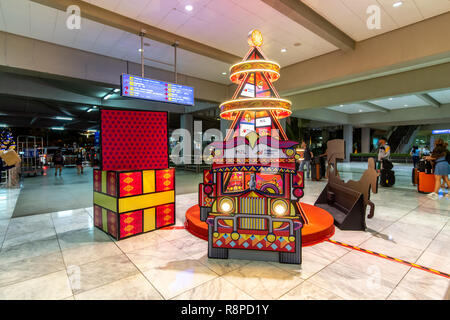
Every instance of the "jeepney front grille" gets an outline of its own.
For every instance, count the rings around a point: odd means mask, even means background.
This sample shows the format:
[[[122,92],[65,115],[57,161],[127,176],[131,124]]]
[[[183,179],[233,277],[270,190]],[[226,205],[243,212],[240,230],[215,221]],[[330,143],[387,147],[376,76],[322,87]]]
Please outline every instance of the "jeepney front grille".
[[[240,208],[239,213],[251,214],[260,215],[266,214],[267,210],[266,209],[266,198],[240,198]],[[264,219],[250,218],[240,218],[240,223],[239,221],[240,228],[244,229],[257,230],[266,230],[266,221],[268,221]]]

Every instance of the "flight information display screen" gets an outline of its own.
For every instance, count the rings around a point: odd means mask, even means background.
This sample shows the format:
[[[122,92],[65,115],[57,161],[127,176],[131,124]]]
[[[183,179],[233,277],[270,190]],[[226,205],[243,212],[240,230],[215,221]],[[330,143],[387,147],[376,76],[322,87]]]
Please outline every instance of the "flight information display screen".
[[[121,95],[127,97],[149,100],[166,102],[187,105],[194,105],[194,88],[177,84],[170,83],[162,81],[145,78],[127,74],[122,74],[121,79]]]

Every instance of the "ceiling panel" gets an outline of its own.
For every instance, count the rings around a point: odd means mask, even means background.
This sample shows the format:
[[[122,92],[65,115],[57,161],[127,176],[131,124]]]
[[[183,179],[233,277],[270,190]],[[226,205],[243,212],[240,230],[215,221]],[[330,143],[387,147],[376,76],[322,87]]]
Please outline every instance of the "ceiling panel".
[[[80,30],[78,29],[68,29],[66,24],[67,16],[66,12],[58,11],[55,25],[53,35],[53,42],[62,45],[71,47],[74,44],[76,37]],[[43,23],[45,23],[42,19]]]
[[[445,89],[447,90],[443,90],[431,92],[427,93],[433,98],[442,104],[450,104],[450,89]]]
[[[402,27],[416,22],[425,19],[422,15],[415,3],[414,0],[402,0],[403,4],[397,7],[393,7],[394,2],[395,4],[399,0],[377,0],[383,7],[386,11],[395,21],[399,27]],[[431,7],[433,1],[429,1]]]
[[[450,11],[450,1],[448,0],[414,0],[417,6],[423,17],[428,18],[444,13]]]
[[[48,42],[52,41],[52,36],[54,31],[58,10],[36,3],[32,2],[30,4],[30,21],[31,37],[39,39]]]
[[[105,26],[99,23],[83,18],[81,18],[81,29],[79,30],[74,42],[73,46],[78,49],[89,51],[93,50],[95,43]]]
[[[414,95],[407,95],[409,96],[396,97],[392,98],[375,100],[371,101],[370,102],[387,109],[402,109],[422,106],[426,106],[427,104],[421,99]]]
[[[393,8],[393,4],[399,0],[300,0],[357,41],[361,41],[380,34],[388,32],[392,30],[450,11],[450,0],[403,0],[403,5]],[[381,21],[381,29],[368,30],[366,22],[368,17],[367,8],[371,5],[377,5],[380,7]]]
[[[1,0],[1,4],[6,31],[12,33],[30,37],[30,4],[28,0]]]
[[[361,113],[374,112],[379,110],[377,110],[364,105],[358,104],[354,103],[356,104],[348,104],[340,106],[336,106],[328,107],[326,108],[328,109],[345,113],[350,114]]]

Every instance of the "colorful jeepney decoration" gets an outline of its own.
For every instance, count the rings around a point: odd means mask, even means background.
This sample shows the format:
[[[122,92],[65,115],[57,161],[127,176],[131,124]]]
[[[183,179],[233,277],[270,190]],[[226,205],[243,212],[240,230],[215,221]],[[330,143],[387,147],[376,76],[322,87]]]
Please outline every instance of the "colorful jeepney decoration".
[[[302,198],[304,185],[303,172],[297,172],[295,163],[300,157],[296,149],[298,142],[289,141],[279,121],[291,115],[291,102],[280,97],[273,84],[279,77],[280,66],[266,58],[260,47],[263,43],[260,31],[254,30],[249,35],[250,49],[244,59],[230,68],[230,80],[239,85],[231,100],[220,104],[220,114],[223,119],[232,120],[232,124],[228,131],[224,141],[213,143],[212,156],[213,160],[212,169],[204,171],[203,180],[199,187],[200,219],[208,223],[208,257],[227,259],[230,253],[242,250],[269,251],[278,253],[278,260],[282,263],[301,264],[301,233],[306,217],[298,199]]]

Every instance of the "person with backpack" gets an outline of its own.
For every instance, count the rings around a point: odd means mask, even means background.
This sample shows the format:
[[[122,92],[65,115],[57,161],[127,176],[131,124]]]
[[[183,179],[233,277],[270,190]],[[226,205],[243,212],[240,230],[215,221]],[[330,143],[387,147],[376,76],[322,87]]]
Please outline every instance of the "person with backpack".
[[[63,165],[64,167],[64,160],[61,149],[58,149],[55,153],[53,157],[53,161],[55,168],[55,176],[57,176],[57,172],[59,168],[59,176],[61,176]]]
[[[448,176],[450,173],[449,161],[448,143],[444,142],[443,139],[438,139],[435,141],[435,145],[431,155],[426,157],[426,160],[433,161],[434,163],[435,187],[434,192],[428,194],[428,198],[435,200],[439,199],[438,193],[441,187],[441,180],[443,180],[447,186],[447,192],[444,191],[446,199],[449,197],[448,190],[450,183]]]

